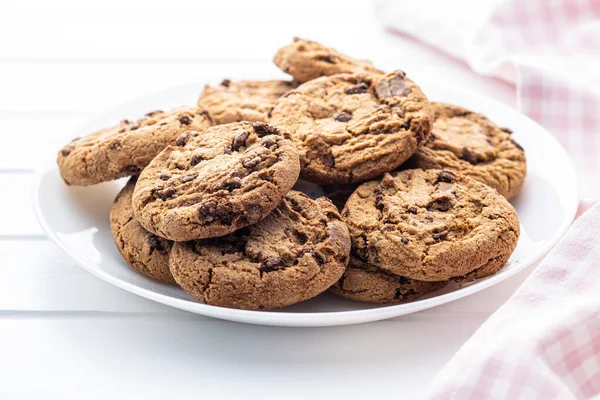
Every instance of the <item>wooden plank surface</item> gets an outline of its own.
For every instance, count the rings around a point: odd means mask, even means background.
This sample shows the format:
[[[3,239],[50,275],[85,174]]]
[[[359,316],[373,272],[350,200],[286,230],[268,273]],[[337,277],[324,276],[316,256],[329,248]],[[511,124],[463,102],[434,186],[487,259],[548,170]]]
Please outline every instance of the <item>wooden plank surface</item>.
[[[73,138],[75,129],[94,115],[90,113],[34,113],[8,113],[4,116],[0,116],[0,133],[1,137],[0,156],[0,172],[9,173],[14,170],[29,171],[33,172],[38,167],[52,158],[61,147]]]
[[[0,60],[71,60],[75,61],[88,60],[104,62],[114,60],[162,61],[167,60],[269,60],[271,55],[260,51],[266,42],[274,49],[290,41],[294,35],[319,39],[359,53],[363,50],[378,51],[372,39],[378,35],[372,10],[367,1],[349,3],[340,0],[328,1],[309,0],[294,4],[267,0],[247,1],[224,0],[207,3],[190,0],[160,1],[133,1],[111,0],[90,3],[73,0],[61,0],[49,2],[41,0],[25,0],[6,3],[0,16],[0,37],[19,39],[3,41]]]
[[[127,292],[102,281],[86,271],[65,255],[52,243],[46,239],[8,240],[0,238],[0,253],[2,257],[0,288],[0,313],[14,312],[106,312],[129,313],[151,312],[156,313],[176,313],[180,311],[153,302]]]
[[[157,318],[143,315],[103,316],[90,317],[76,314],[70,317],[50,315],[36,316],[22,314],[16,317],[0,316],[0,330],[4,338],[0,343],[0,353],[6,362],[0,363],[0,392],[7,399],[17,392],[25,398],[37,398],[41,392],[60,398],[125,398],[163,399],[167,398],[258,398],[262,399],[353,398],[371,399],[386,398],[398,392],[403,398],[417,398],[437,371],[431,365],[443,364],[477,327],[478,322],[468,321],[461,323],[385,322],[338,328],[291,329],[254,326],[212,320],[200,320],[189,314]]]
[[[26,239],[30,236],[39,237],[43,237],[43,233],[35,217],[32,206],[31,198],[33,178],[33,174],[29,172],[14,172],[12,173],[0,173],[0,188],[2,188],[2,196],[0,196],[0,237],[19,238]]]

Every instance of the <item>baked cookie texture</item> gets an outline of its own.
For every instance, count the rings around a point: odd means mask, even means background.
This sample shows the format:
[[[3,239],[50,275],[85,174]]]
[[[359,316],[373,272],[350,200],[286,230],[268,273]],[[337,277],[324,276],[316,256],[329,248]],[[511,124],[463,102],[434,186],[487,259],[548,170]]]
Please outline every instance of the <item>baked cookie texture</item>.
[[[204,303],[218,306],[257,310],[264,310],[287,306],[313,297],[326,290],[341,277],[347,264],[350,250],[350,239],[347,228],[335,206],[326,198],[312,200],[300,192],[290,191],[274,211],[260,222],[223,237],[174,244],[170,260],[171,272],[180,286],[193,297]]]
[[[137,271],[153,279],[166,283],[175,283],[169,269],[169,257],[173,243],[149,232],[140,225],[134,217],[132,206],[132,197],[137,177],[132,177],[116,197],[110,213],[110,221],[111,231],[117,248],[124,259]]]
[[[223,124],[241,121],[257,122],[256,121],[266,122],[270,111],[279,97],[298,86],[297,82],[281,80],[253,81],[232,81],[225,79],[217,86],[212,87],[207,85],[198,100],[198,106],[209,111],[216,124]]]
[[[342,277],[336,284],[331,287],[330,291],[338,295],[351,300],[379,303],[402,303],[416,300],[427,294],[440,289],[445,286],[448,282],[431,282],[414,280],[403,276],[399,276],[369,264],[354,257],[350,257],[349,264]]]
[[[178,137],[175,144],[164,149],[141,173],[133,195],[134,214],[145,229],[169,240],[184,241],[225,235],[243,227],[258,222],[274,209],[285,195],[293,186],[298,178],[300,166],[297,151],[291,142],[285,139],[277,128],[263,123],[238,122],[211,127],[203,132],[187,132]]]
[[[464,174],[490,186],[509,199],[519,193],[522,188],[526,175],[526,157],[523,149],[511,136],[511,130],[497,126],[484,116],[455,105],[443,103],[432,103],[432,108],[434,112],[434,120],[431,134],[427,142],[418,149],[409,163],[412,167],[427,169],[448,169]]]
[[[280,49],[274,57],[273,61],[282,71],[289,74],[299,82],[303,83],[322,76],[328,76],[343,73],[383,73],[374,67],[369,61],[357,60],[340,53],[334,49],[325,47],[317,42],[295,38],[292,43]]]
[[[517,214],[508,201],[495,190],[486,185],[468,177],[443,170],[424,170],[416,169],[386,174],[379,180],[366,183],[360,186],[348,200],[342,214],[349,228],[352,239],[353,254],[356,258],[397,275],[424,281],[444,281],[457,277],[461,279],[476,279],[496,273],[506,262],[516,246],[520,231]]]
[[[137,121],[123,120],[117,126],[100,130],[82,138],[75,139],[59,151],[57,161],[62,178],[69,185],[87,186],[128,176],[139,174],[144,167],[161,151],[168,145],[174,142],[180,134],[192,130],[200,131],[212,125],[209,115],[205,110],[190,107],[181,107],[168,112],[156,111],[147,114]]]
[[[429,136],[432,120],[432,115],[429,102],[418,86],[405,76],[402,71],[386,74],[343,74],[315,79],[303,84],[280,98],[271,113],[270,123],[280,126],[286,130],[298,149],[302,166],[301,178],[319,184],[347,184],[373,179],[396,168],[406,161]]]

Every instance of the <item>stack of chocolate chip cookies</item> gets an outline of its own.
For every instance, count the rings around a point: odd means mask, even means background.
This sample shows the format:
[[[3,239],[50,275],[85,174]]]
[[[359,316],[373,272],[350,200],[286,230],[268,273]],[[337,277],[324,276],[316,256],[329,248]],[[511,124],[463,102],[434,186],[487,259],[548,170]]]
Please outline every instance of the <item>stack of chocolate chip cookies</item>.
[[[177,284],[197,300],[210,305],[256,310],[280,308],[312,298],[327,290],[352,300],[385,303],[410,302],[451,282],[479,279],[499,272],[515,249],[519,235],[519,218],[508,200],[521,190],[527,172],[524,151],[511,137],[511,131],[497,126],[482,115],[451,104],[430,103],[419,87],[403,71],[383,72],[369,62],[356,60],[315,42],[297,39],[277,52],[273,61],[293,80],[243,81],[225,80],[215,87],[206,86],[195,106],[148,113],[137,121],[124,120],[120,124],[74,140],[58,152],[58,166],[66,184],[84,186],[132,176],[114,201],[109,221],[117,248],[125,260],[140,273],[165,284]],[[314,199],[293,188],[300,179],[320,186],[326,196]]]

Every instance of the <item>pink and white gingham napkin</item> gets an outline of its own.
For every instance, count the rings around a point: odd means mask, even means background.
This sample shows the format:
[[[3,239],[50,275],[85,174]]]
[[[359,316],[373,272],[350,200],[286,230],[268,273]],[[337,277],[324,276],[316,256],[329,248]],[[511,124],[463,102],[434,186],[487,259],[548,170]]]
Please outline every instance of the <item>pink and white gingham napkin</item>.
[[[441,372],[431,387],[430,398],[438,400],[455,399],[587,399],[600,394],[600,202],[579,218],[559,243],[547,256],[511,299],[496,312],[467,342]]]
[[[391,32],[410,36],[455,58],[462,59],[476,73],[515,83],[518,108],[550,130],[567,150],[574,162],[580,182],[580,197],[600,198],[600,0],[426,0],[414,1],[373,0],[376,13]],[[431,384],[429,399],[577,399],[600,398],[600,202],[579,218],[512,298],[495,313],[463,346]]]
[[[597,176],[600,168],[600,0],[426,0],[412,1],[372,0],[377,16],[391,32],[411,37],[455,58],[463,60],[476,73],[505,80],[516,85],[518,108],[551,131],[570,154],[578,173],[581,198],[600,198],[600,180]]]

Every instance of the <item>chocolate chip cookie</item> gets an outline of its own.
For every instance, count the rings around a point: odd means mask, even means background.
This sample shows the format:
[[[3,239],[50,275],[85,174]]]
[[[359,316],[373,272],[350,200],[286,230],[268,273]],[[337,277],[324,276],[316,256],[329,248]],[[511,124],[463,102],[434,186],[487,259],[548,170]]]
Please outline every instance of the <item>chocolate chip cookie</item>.
[[[469,177],[444,170],[426,170],[416,169],[386,174],[379,180],[362,184],[349,198],[342,214],[348,225],[352,237],[353,255],[363,261],[398,275],[422,281],[442,281],[471,274],[470,278],[480,278],[494,273],[502,267],[516,247],[520,231],[517,214],[509,202],[494,189]]]
[[[292,190],[283,199],[276,209],[260,222],[222,237],[175,244],[170,259],[171,272],[179,285],[192,296],[203,303],[219,306],[244,309],[263,310],[287,306],[313,297],[326,290],[342,276],[347,263],[350,250],[350,240],[347,228],[334,205],[324,197],[313,201],[302,193]]]
[[[169,269],[169,256],[172,246],[172,242],[157,236],[144,229],[134,218],[132,207],[132,196],[137,179],[133,176],[117,196],[111,210],[110,217],[111,231],[117,248],[124,259],[137,271],[149,277],[165,283],[175,283]]]
[[[505,197],[509,199],[516,195],[522,188],[526,174],[526,159],[523,149],[511,136],[511,131],[506,128],[500,128],[482,115],[454,105],[443,103],[432,103],[432,108],[434,112],[434,120],[431,134],[427,142],[418,150],[410,161],[410,165],[416,168],[431,169],[449,169],[469,176],[494,188]]]
[[[178,137],[175,145],[167,146],[141,173],[133,195],[134,212],[139,222],[148,230],[160,236],[171,240],[182,241],[222,236],[248,225],[258,222],[273,210],[297,180],[300,168],[298,154],[292,143],[284,138],[277,128],[264,123],[237,122],[212,127],[202,132],[187,132]]]
[[[170,144],[182,133],[192,130],[202,130],[212,125],[207,112],[203,110],[189,107],[181,107],[168,112],[156,111],[148,113],[142,118],[136,121],[122,120],[118,126],[100,130],[82,138],[75,139],[61,150],[58,154],[57,161],[62,178],[67,184],[85,186],[99,183],[137,174],[161,151]]]
[[[297,87],[297,83],[292,81],[277,80],[257,81],[231,81],[226,78],[220,85],[213,87],[207,85],[198,100],[198,106],[209,111],[215,123],[220,124],[242,121],[259,121],[266,122],[268,113],[273,107],[277,99],[290,90]]]
[[[321,184],[343,184],[359,182],[375,178],[388,171],[395,169],[412,155],[420,144],[428,138],[431,127],[432,117],[429,103],[419,87],[399,71],[388,74],[343,74],[315,79],[303,84],[280,98],[271,113],[270,122],[284,128],[290,135],[299,151],[302,168],[301,174],[304,179]]]
[[[414,280],[403,276],[395,275],[387,271],[373,266],[354,257],[350,257],[350,261],[348,266],[341,279],[330,289],[333,293],[351,300],[379,303],[401,303],[413,301],[418,299],[426,294],[433,292],[445,286],[447,282],[430,282]]]
[[[290,74],[293,78],[302,83],[323,76],[328,76],[343,73],[381,73],[369,61],[357,60],[342,54],[334,49],[326,47],[316,42],[295,38],[293,43],[282,48],[276,53],[273,60],[276,65],[286,73]]]

